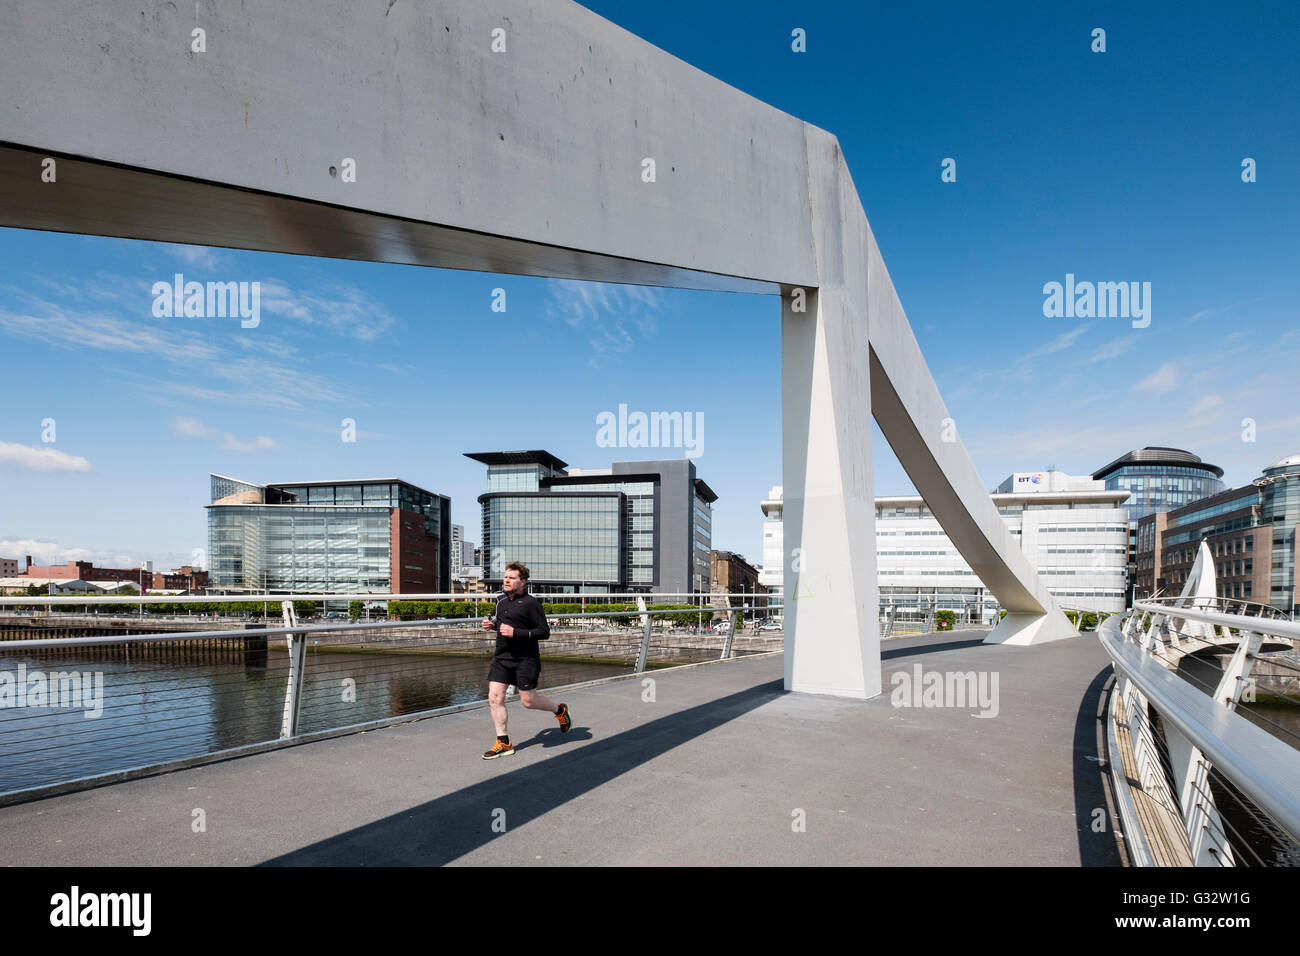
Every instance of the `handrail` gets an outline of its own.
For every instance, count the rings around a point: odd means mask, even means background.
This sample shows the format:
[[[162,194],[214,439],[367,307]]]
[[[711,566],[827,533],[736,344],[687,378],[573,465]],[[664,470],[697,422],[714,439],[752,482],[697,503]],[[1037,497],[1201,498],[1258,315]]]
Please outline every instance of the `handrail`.
[[[1300,639],[1300,623],[1263,617],[1202,610],[1194,606],[1155,604],[1143,601],[1134,603],[1134,611],[1183,619],[1293,639]],[[1191,601],[1207,599],[1186,598]]]
[[[368,602],[413,601],[458,601],[492,603],[498,595],[498,591],[487,592],[435,593],[399,593],[315,592],[299,594],[272,592],[213,593],[177,595],[97,595],[87,594],[37,595],[0,595],[0,607],[16,604],[58,605],[105,604],[142,604],[237,603],[245,604],[276,603],[284,601],[339,602],[357,600]],[[781,592],[686,592],[553,594],[528,592],[543,602],[560,603],[608,603],[634,600],[639,597],[649,601],[689,597],[698,599],[735,598],[752,603],[756,598],[783,599]],[[708,602],[697,606],[708,608]]]
[[[1105,621],[1098,634],[1118,673],[1132,681],[1142,695],[1156,707],[1162,717],[1202,751],[1214,766],[1295,840],[1300,840],[1300,752],[1257,726],[1176,675],[1120,633],[1117,615]],[[1170,613],[1166,607],[1156,613]]]
[[[181,631],[150,634],[125,634],[74,638],[47,638],[0,641],[0,649],[21,648],[114,645],[182,640],[284,635],[323,632],[331,633],[383,629],[436,626],[460,625],[469,630],[478,630],[470,626],[480,621],[481,617],[462,617],[407,621],[390,620],[344,624],[296,625],[290,627],[234,628],[205,631]],[[695,613],[692,608],[678,608],[641,611],[552,613],[549,617],[564,620],[579,618],[638,617],[648,614],[651,619],[660,616]]]

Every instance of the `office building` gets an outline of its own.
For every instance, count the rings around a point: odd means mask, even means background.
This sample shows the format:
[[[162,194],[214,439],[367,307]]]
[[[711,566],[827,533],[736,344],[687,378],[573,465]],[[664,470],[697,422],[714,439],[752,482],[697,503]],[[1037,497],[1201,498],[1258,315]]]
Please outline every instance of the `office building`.
[[[1054,471],[1015,473],[1003,481],[990,496],[1015,537],[1062,606],[1107,611],[1123,610],[1128,527],[1122,505],[1129,492],[1106,489],[1101,481]],[[881,606],[914,609],[943,608],[957,610],[971,620],[993,620],[1002,608],[950,542],[939,523],[920,496],[884,496],[875,499],[878,582]],[[782,568],[782,554],[769,555],[769,542],[783,543],[780,514],[781,488],[777,486],[764,503],[765,567]]]
[[[507,562],[519,561],[531,569],[530,589],[540,593],[619,592],[697,593],[709,590],[712,504],[717,496],[696,474],[695,463],[688,459],[614,463],[608,469],[574,469],[547,451],[475,452],[465,456],[487,465],[487,491],[478,498],[482,508],[482,561],[486,584],[500,587]]]
[[[1000,484],[991,497],[1017,541],[1061,607],[1105,611],[1123,610],[1128,525],[1122,505],[1129,492],[1106,489],[1101,481],[1052,471],[1015,473]],[[962,611],[972,620],[992,620],[1001,607],[949,541],[943,530],[920,496],[876,497],[878,579],[881,605],[911,608],[947,608]]]
[[[1126,517],[1120,506],[1128,493],[1106,490],[1101,482],[1053,471],[1016,473],[1000,484],[991,497],[1010,530],[1061,606],[1111,611],[1123,608],[1127,529]],[[953,546],[937,520],[919,496],[876,497],[877,570],[881,605],[905,608],[946,608],[962,612],[971,620],[991,621],[1002,608]]]
[[[342,481],[316,481],[259,485],[213,473],[208,509],[210,581],[213,588],[228,591],[450,593],[450,499],[395,478]]]
[[[768,498],[759,503],[764,516],[763,527],[763,556],[759,582],[770,590],[780,589],[783,584],[785,562],[783,536],[783,486],[774,486],[770,489]]]
[[[1300,613],[1300,580],[1297,576],[1296,539],[1300,518],[1300,455],[1291,455],[1269,466],[1251,483],[1181,507],[1149,515],[1139,521],[1136,536],[1135,599],[1150,597],[1157,591],[1163,596],[1177,595],[1186,583],[1202,540],[1206,541],[1214,558],[1218,596],[1274,606],[1285,613]]]
[[[0,578],[12,577],[18,575],[18,559],[0,558]]]
[[[464,546],[464,529],[462,525],[452,524],[451,529],[450,562],[450,574],[453,579],[461,578],[462,573]]]
[[[1138,520],[1158,511],[1168,511],[1224,491],[1223,468],[1203,462],[1198,456],[1180,449],[1152,446],[1130,451],[1092,474],[1092,478],[1103,482],[1107,489],[1129,491],[1130,496],[1124,507],[1131,526],[1135,528]]]
[[[1203,462],[1198,456],[1184,450],[1158,446],[1149,446],[1133,450],[1093,473],[1093,478],[1104,482],[1107,489],[1130,491],[1130,497],[1125,506],[1129,523],[1129,540],[1127,565],[1126,606],[1132,602],[1137,577],[1137,522],[1150,515],[1176,508],[1221,493],[1225,487],[1222,481],[1223,468]]]

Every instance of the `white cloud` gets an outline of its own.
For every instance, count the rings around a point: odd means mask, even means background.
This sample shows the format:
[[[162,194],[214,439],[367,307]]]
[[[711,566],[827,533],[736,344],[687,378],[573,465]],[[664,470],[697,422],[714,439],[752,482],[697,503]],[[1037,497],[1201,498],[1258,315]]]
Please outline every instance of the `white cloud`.
[[[1021,356],[1018,362],[1026,363],[1038,357],[1067,349],[1073,347],[1075,343],[1088,329],[1089,325],[1078,325],[1058,335],[1048,343]]]
[[[1210,394],[1203,397],[1192,406],[1188,412],[1189,417],[1194,417],[1213,408],[1223,405],[1224,400],[1222,396],[1217,394]]]
[[[1245,305],[1260,301],[1258,297],[1256,298],[1244,300],[1226,305],[1199,310],[1186,317],[1183,321],[1190,322],[1194,322],[1207,317],[1224,314]]]
[[[1084,360],[1088,364],[1114,359],[1132,350],[1138,340],[1137,336],[1130,334],[1126,334],[1103,344],[1089,354]]]
[[[156,382],[143,386],[146,390],[192,401],[206,402],[223,405],[250,405],[262,408],[296,409],[301,407],[300,403],[287,396],[250,393],[243,389],[225,390],[174,382]]]
[[[221,353],[218,348],[202,341],[197,335],[178,329],[176,325],[157,320],[127,322],[98,312],[71,313],[52,303],[42,303],[42,307],[31,311],[17,313],[0,309],[0,329],[21,337],[40,342],[53,342],[72,347],[85,347],[114,352],[146,354],[168,360],[189,363],[214,361]]]
[[[595,365],[602,356],[625,354],[636,348],[639,342],[654,335],[657,329],[656,315],[665,307],[661,291],[652,287],[630,286],[557,279],[548,281],[546,311],[548,317],[563,321],[572,328],[588,335],[592,357],[589,364]]]
[[[1148,391],[1161,394],[1171,391],[1179,386],[1179,374],[1174,362],[1165,362],[1154,372],[1134,385],[1133,389],[1141,391]]]
[[[33,564],[49,566],[65,564],[70,561],[89,561],[100,567],[130,568],[139,566],[139,562],[130,554],[83,548],[67,547],[56,542],[31,539],[0,540],[0,553],[18,558],[20,572],[25,566],[24,558],[29,555],[33,557]]]
[[[259,436],[249,441],[241,441],[230,435],[225,435],[222,447],[230,450],[243,451],[266,449],[275,447],[274,440],[266,436]]]
[[[290,318],[309,326],[317,326],[363,341],[374,341],[399,322],[385,306],[355,286],[325,282],[319,286],[321,294],[293,289],[282,281],[273,279],[260,283],[260,305],[264,312]]]
[[[200,438],[209,438],[214,436],[215,432],[193,417],[179,417],[173,420],[173,430],[180,434]]]
[[[224,259],[215,250],[206,247],[180,244],[165,243],[160,246],[164,251],[189,265],[209,269],[216,269],[224,266]]]
[[[47,446],[30,446],[0,441],[0,463],[12,462],[23,468],[39,471],[60,471],[89,472],[93,470],[89,462],[83,457],[70,455]]]
[[[233,434],[221,431],[205,424],[196,418],[190,417],[178,417],[171,422],[173,431],[184,436],[210,440],[220,440],[222,449],[238,451],[251,451],[276,447],[274,440],[266,436],[259,436],[248,441],[237,439]]]
[[[156,319],[151,314],[147,283],[143,283],[135,300],[142,318],[125,320],[99,311],[66,307],[20,291],[28,306],[20,312],[0,308],[0,331],[44,344],[52,343],[69,348],[87,348],[128,355],[148,356],[186,366],[184,382],[154,382],[146,387],[163,392],[215,401],[299,409],[306,402],[342,401],[344,395],[318,375],[301,370],[296,348],[270,335],[260,335],[252,348],[239,336],[229,342],[254,354],[234,359],[235,350],[204,339],[210,327],[194,331],[186,327],[187,320]],[[195,382],[196,371],[233,383],[237,388],[226,390]],[[388,316],[381,324],[397,321]]]

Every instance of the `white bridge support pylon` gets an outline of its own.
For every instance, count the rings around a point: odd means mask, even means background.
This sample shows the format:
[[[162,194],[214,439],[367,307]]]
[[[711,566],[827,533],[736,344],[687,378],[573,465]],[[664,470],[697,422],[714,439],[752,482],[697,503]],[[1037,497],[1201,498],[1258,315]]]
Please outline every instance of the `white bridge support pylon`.
[[[861,698],[881,692],[870,417],[873,413],[905,469],[964,558],[1010,612],[988,640],[1027,643],[1074,635],[995,510],[949,418],[896,296],[835,138],[710,77],[576,4],[553,0],[449,0],[445,2],[309,0],[187,6],[164,0],[9,0],[0,13],[0,225],[532,276],[782,295],[783,419],[786,565],[786,688]],[[284,332],[266,315],[247,337]],[[617,404],[619,395],[595,395],[591,415]],[[544,432],[519,433],[518,447],[540,447]],[[204,274],[201,280],[242,281],[270,277]],[[156,325],[144,297],[139,321]]]

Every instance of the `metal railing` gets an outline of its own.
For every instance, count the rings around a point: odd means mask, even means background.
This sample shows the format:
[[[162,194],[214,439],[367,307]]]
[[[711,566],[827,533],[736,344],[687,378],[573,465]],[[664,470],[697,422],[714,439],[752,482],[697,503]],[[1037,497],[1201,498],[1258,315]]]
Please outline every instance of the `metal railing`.
[[[1111,696],[1108,721],[1112,773],[1131,856],[1136,864],[1218,866],[1295,864],[1300,862],[1300,733],[1261,715],[1243,716],[1237,704],[1254,699],[1252,671],[1263,661],[1300,673],[1300,663],[1294,662],[1300,627],[1279,613],[1239,613],[1259,606],[1240,601],[1207,598],[1136,601],[1132,611],[1103,620],[1098,635],[1112,661],[1118,682]],[[1198,674],[1193,659],[1208,654],[1230,655],[1217,679]],[[1300,701],[1281,693],[1277,699],[1300,707]]]
[[[283,600],[279,626],[39,638],[0,642],[0,802],[11,802],[61,787],[73,789],[109,774],[137,775],[192,761],[480,705],[486,700],[487,663],[495,649],[496,633],[481,627],[482,617],[310,624],[297,619],[292,600]],[[542,644],[544,686],[548,689],[593,679],[611,679],[664,667],[780,650],[781,639],[735,633],[741,607],[702,609],[704,619],[726,612],[734,626],[716,631],[666,625],[667,617],[695,612],[651,609],[642,602],[636,610],[548,614],[553,636]],[[85,604],[79,596],[51,599],[55,602]],[[144,598],[145,602],[176,603],[167,598]],[[22,596],[8,603],[32,603],[35,599]]]

